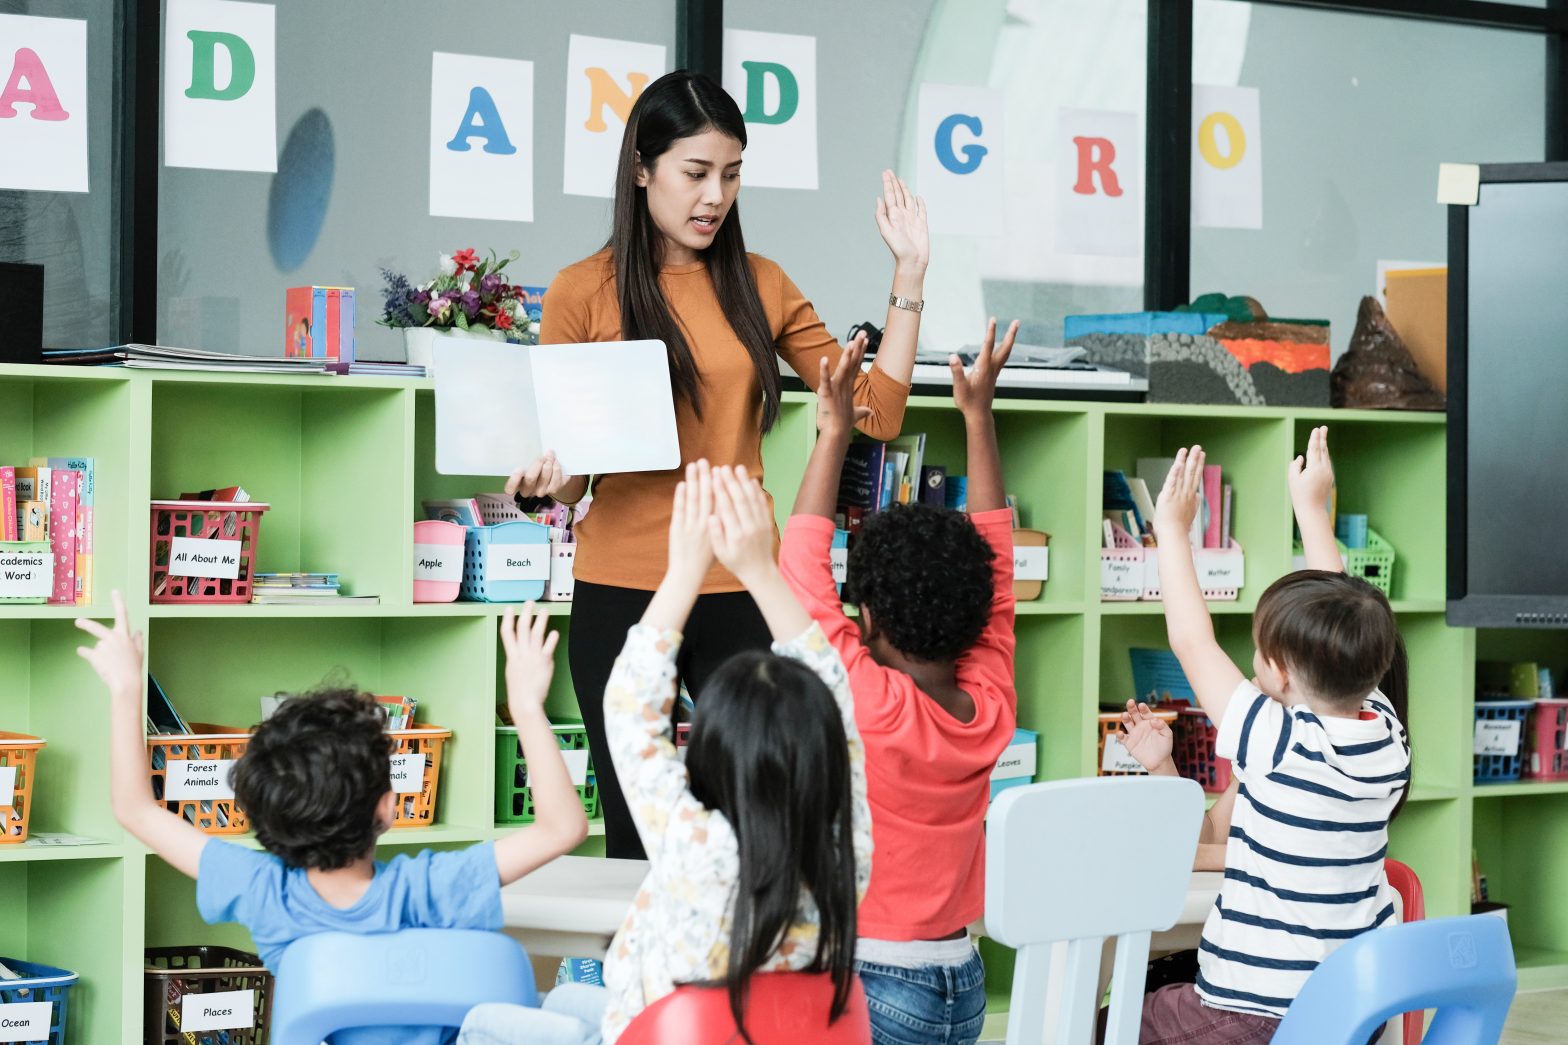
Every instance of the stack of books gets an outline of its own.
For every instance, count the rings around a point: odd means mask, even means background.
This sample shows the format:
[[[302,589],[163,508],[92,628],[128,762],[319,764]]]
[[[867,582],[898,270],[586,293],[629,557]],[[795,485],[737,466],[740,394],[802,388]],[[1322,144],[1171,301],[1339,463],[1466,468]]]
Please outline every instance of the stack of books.
[[[323,374],[328,361],[324,358],[272,356],[217,352],[175,347],[138,344],[127,344],[102,348],[47,350],[42,353],[43,362],[51,364],[120,366],[128,368],[259,373],[286,373]]]
[[[54,561],[53,586],[49,603],[87,605],[93,601],[94,510],[96,478],[94,457],[67,457],[33,457],[28,465],[0,465],[0,541],[48,542]]]
[[[252,603],[262,605],[315,605],[350,602],[362,604],[377,604],[380,597],[372,595],[349,596],[341,593],[339,573],[293,572],[289,573],[256,573],[252,585]]]

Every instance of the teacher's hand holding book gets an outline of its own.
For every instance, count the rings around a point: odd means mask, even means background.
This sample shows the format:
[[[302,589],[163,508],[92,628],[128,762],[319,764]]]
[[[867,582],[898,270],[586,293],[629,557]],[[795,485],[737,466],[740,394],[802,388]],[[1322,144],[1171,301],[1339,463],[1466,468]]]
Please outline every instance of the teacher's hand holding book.
[[[554,452],[550,450],[527,465],[514,471],[508,479],[504,488],[506,494],[528,498],[551,497],[569,503],[580,500],[583,492],[584,477],[565,475]]]

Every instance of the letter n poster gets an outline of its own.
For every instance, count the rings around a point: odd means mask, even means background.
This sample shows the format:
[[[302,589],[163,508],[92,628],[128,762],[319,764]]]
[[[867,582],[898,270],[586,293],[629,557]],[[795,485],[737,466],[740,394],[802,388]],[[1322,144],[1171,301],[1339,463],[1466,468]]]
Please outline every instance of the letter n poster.
[[[631,108],[645,86],[665,73],[666,47],[659,45],[571,34],[568,45],[563,162],[563,188],[564,194],[611,198],[622,137]]]
[[[229,0],[167,0],[163,68],[163,102],[164,162],[166,166],[260,172],[277,171],[275,8],[270,4],[242,3]]]
[[[1136,113],[1062,108],[1058,110],[1057,141],[1052,152],[1056,165],[1057,225],[1056,245],[1059,253],[1067,254],[1127,257],[1141,255],[1143,235],[1143,171],[1141,119]]]

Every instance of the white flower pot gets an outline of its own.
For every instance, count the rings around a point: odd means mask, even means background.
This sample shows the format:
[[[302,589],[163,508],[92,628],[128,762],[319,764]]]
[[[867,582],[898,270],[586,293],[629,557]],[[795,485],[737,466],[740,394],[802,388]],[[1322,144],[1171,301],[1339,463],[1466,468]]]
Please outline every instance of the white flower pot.
[[[434,377],[433,346],[438,338],[445,337],[505,341],[504,332],[487,328],[472,328],[466,331],[458,328],[404,327],[403,331],[407,364],[423,366],[427,377]]]

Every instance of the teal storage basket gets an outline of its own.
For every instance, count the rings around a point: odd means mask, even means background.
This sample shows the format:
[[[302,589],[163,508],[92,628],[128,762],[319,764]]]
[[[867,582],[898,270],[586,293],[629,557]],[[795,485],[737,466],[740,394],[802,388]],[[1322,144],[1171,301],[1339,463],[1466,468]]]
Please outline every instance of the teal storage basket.
[[[64,1045],[66,1038],[69,992],[78,980],[78,974],[46,965],[8,958],[0,958],[0,962],[20,976],[15,980],[0,980],[0,1015],[6,1011],[2,1006],[35,1003],[52,1004],[49,1029],[47,1038],[28,1039],[45,1042],[49,1045]]]
[[[487,526],[468,527],[466,532],[463,577],[459,594],[463,600],[494,603],[523,602],[542,598],[548,581],[551,562],[550,532],[547,526],[524,520],[514,520]]]

